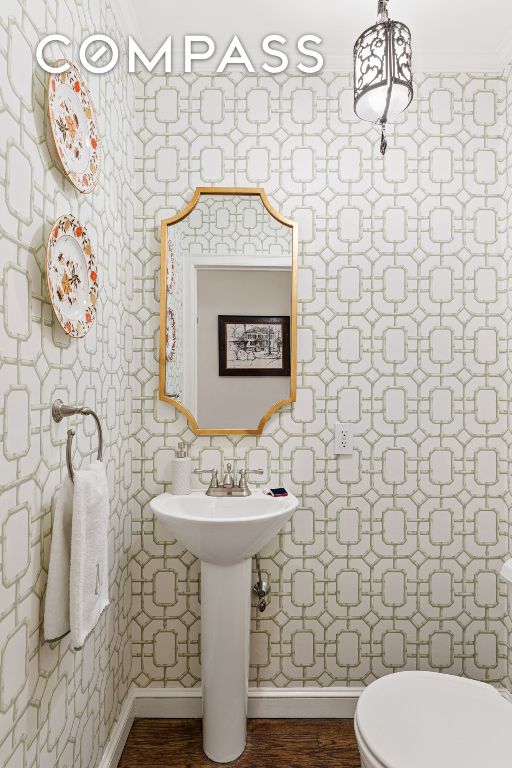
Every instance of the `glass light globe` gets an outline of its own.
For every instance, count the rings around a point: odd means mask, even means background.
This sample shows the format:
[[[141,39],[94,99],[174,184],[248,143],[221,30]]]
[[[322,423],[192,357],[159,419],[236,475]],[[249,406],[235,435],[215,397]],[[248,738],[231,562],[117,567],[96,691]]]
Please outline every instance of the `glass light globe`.
[[[370,122],[379,122],[385,111],[389,90],[389,85],[383,85],[362,94],[357,104],[356,113],[362,120]],[[389,104],[387,112],[387,122],[392,122],[407,108],[411,100],[411,95],[409,89],[401,84],[396,84],[392,86]]]

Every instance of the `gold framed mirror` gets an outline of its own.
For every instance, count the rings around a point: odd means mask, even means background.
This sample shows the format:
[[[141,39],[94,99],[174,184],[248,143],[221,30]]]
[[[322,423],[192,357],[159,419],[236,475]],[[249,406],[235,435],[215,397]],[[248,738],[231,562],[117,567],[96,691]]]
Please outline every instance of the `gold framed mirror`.
[[[160,398],[185,414],[194,433],[198,435],[259,435],[273,412],[296,400],[298,243],[297,224],[274,209],[262,188],[199,187],[183,210],[161,222]]]

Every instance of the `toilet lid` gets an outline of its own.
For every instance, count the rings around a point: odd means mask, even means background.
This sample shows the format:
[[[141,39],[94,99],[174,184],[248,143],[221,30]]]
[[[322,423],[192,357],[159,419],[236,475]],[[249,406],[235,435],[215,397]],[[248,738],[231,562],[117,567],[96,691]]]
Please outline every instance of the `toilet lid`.
[[[486,766],[497,768],[509,765],[512,758],[512,705],[489,685],[475,681],[443,674],[427,672],[403,672],[384,677],[371,684],[363,693],[357,705],[356,720],[360,737],[369,751],[384,768],[482,768]]]

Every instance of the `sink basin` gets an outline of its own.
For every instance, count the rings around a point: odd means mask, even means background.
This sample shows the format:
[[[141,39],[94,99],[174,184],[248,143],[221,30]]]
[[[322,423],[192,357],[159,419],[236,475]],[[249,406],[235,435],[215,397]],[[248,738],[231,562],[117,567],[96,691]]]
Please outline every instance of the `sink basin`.
[[[250,497],[208,497],[202,491],[183,496],[164,493],[151,500],[150,506],[164,531],[172,538],[178,539],[187,549],[204,562],[225,566],[242,562],[260,551],[277,532],[282,529],[298,506],[298,500],[292,494],[278,499],[256,491]]]

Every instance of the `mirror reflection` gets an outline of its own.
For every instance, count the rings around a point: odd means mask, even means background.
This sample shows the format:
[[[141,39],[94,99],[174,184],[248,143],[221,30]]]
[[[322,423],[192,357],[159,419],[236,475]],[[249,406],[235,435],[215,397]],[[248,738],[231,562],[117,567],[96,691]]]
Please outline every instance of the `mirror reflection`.
[[[295,398],[295,286],[296,280],[295,225],[272,209],[262,190],[229,191],[219,190],[197,190],[192,203],[174,217],[162,223],[162,264],[166,278],[162,293],[162,329],[165,339],[164,363],[161,367],[161,397],[185,411],[195,432],[260,432],[271,413]]]

